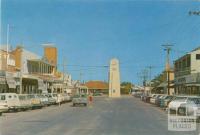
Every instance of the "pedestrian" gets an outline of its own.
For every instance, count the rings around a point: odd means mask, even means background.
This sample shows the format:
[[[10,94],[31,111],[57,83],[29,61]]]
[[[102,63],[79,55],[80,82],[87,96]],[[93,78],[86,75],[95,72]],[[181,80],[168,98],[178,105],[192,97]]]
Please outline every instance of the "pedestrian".
[[[90,93],[89,98],[89,105],[92,105],[93,99],[92,95]]]

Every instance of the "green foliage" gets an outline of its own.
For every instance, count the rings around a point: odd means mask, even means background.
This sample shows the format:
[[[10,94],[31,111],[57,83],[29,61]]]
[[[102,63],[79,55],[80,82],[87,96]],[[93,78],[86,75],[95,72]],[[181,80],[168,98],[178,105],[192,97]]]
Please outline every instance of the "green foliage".
[[[153,87],[157,87],[159,85],[163,82],[165,82],[167,77],[166,78],[167,74],[164,70],[162,73],[155,77],[152,81],[152,85]]]
[[[129,94],[129,93],[132,88],[132,86],[135,86],[130,82],[122,82],[121,85],[121,94]]]

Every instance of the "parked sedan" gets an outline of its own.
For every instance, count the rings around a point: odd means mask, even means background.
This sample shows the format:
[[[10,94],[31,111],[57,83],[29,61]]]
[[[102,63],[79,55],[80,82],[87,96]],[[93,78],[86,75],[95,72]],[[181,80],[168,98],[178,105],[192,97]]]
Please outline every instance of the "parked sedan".
[[[155,102],[157,103],[154,103],[158,106],[160,106],[161,100],[166,98],[168,96],[166,95],[161,95],[159,98],[158,96]]]
[[[61,104],[63,101],[64,100],[62,95],[60,94],[54,93],[49,94],[53,97],[52,98],[56,100],[56,104]]]
[[[150,103],[151,98],[156,94],[152,94],[152,95],[146,97],[146,98],[145,102]]]
[[[75,95],[72,100],[73,106],[80,105],[82,105],[87,106],[88,102],[87,95],[86,95],[80,94],[82,95]]]
[[[31,99],[31,101],[32,109],[41,108],[42,108],[42,104],[41,103],[40,98],[38,98],[38,96],[34,94],[31,94],[27,96]]]
[[[195,116],[199,117],[200,115],[200,97],[189,97],[187,101],[185,102],[187,103],[183,103],[179,106],[178,110],[178,114],[180,115],[189,116]]]
[[[156,99],[161,96],[160,94],[157,94],[153,95],[153,96],[150,100],[151,105],[152,104],[155,104],[156,103]]]
[[[178,108],[179,108],[181,104],[187,103],[188,97],[186,96],[177,96],[174,100],[169,103],[168,108],[170,114],[175,114],[173,113],[177,114],[178,112]]]
[[[169,95],[165,97],[166,98],[161,99],[160,104],[161,109],[162,108],[166,108],[171,101],[176,97],[174,96]]]
[[[71,97],[66,93],[62,94],[63,98],[63,102],[67,102],[71,101]]]
[[[54,96],[51,94],[44,94],[44,97],[45,95],[48,99],[49,105],[53,105],[56,104],[56,99],[52,97]]]
[[[42,105],[43,106],[48,106],[49,104],[48,99],[49,98],[43,95],[39,95],[41,94],[35,96],[38,98],[39,98]]]

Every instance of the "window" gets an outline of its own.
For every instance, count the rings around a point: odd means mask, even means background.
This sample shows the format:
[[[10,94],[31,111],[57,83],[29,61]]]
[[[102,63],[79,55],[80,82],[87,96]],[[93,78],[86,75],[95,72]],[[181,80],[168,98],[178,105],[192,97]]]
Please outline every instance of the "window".
[[[5,95],[1,95],[3,96],[0,96],[0,100],[5,100]]]
[[[200,60],[200,54],[196,54],[196,60]]]
[[[8,98],[12,98],[11,94],[10,96],[9,94]]]
[[[191,65],[191,60],[189,55],[187,58],[187,67],[190,67]]]

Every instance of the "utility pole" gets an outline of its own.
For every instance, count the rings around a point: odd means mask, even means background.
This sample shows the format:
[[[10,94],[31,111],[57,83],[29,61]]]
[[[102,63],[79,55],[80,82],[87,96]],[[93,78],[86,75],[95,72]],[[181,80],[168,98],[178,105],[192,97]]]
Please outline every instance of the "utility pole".
[[[80,71],[80,77],[79,75],[80,78],[79,79],[81,84],[81,82],[83,74],[81,70]]]
[[[22,94],[22,90],[23,80],[22,82],[23,78],[23,73],[24,67],[23,54],[22,55],[23,51],[23,44],[20,48],[21,57],[20,62],[20,66],[21,64],[20,69],[20,89],[19,93]]]
[[[155,67],[153,66],[147,66],[147,67],[149,70],[149,79],[151,82],[152,74],[152,69]],[[151,85],[151,84],[150,83],[150,85]]]
[[[9,36],[10,26],[11,25],[7,24],[7,33],[6,46],[6,68],[8,71],[8,59],[9,45]]]
[[[151,88],[151,83],[152,79],[151,81],[152,75],[152,70],[154,67],[155,66],[151,66],[151,65],[147,67],[149,70],[149,80],[150,92],[150,94],[152,89]]]
[[[64,88],[65,84],[64,86],[65,78],[65,70],[66,66],[65,59],[63,56],[64,60],[63,58],[63,86],[62,93],[64,93]]]
[[[164,52],[165,50],[167,52],[166,61],[166,65],[165,69],[167,74],[167,93],[169,96],[170,92],[170,52],[172,49],[170,48],[174,45],[166,44],[161,46],[165,47],[164,48]]]

